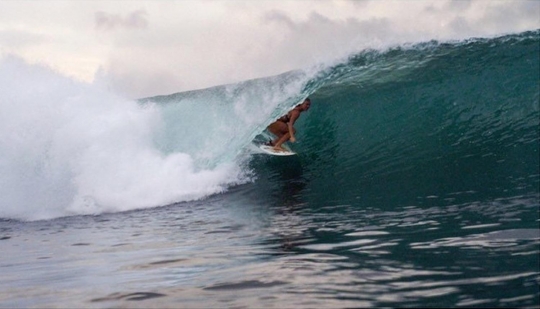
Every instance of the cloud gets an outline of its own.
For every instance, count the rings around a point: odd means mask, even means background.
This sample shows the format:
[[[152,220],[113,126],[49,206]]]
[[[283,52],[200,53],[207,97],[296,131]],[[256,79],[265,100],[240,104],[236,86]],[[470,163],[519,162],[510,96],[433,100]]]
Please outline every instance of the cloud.
[[[97,73],[96,80],[102,80],[108,85],[113,87],[117,93],[134,99],[149,96],[149,94],[156,94],[155,89],[161,89],[160,94],[165,94],[177,92],[184,87],[181,77],[172,70],[164,68],[163,69],[153,70],[144,65],[138,65],[134,63],[122,64],[118,62],[114,62],[107,70],[102,70]]]
[[[504,2],[498,3],[496,2],[485,11],[485,15],[479,20],[479,23],[487,26],[495,32],[509,32],[505,29],[510,29],[517,26],[527,27],[532,20],[540,21],[540,1],[526,1],[522,2],[508,3]]]
[[[468,21],[464,18],[460,16],[458,16],[453,20],[449,23],[449,27],[456,33],[463,33],[470,32],[473,30],[470,26]]]
[[[95,12],[95,26],[96,30],[105,31],[109,31],[121,28],[128,29],[148,29],[148,22],[146,18],[148,14],[145,10],[137,10],[124,17],[118,14],[111,14],[101,11]]]
[[[21,1],[0,1],[0,53],[11,53],[33,62],[40,62],[56,68],[67,75],[76,76],[86,81],[92,81],[99,66],[110,77],[111,87],[131,97],[149,96],[236,82],[248,79],[278,74],[290,70],[305,68],[323,62],[330,62],[366,48],[383,48],[398,44],[434,40],[455,40],[519,32],[540,28],[540,1],[500,0],[426,0],[404,1],[395,0],[359,1],[353,0],[311,1],[261,0],[214,1],[206,0],[124,1]]]
[[[294,29],[296,25],[295,24],[292,19],[288,16],[287,16],[285,12],[277,10],[272,10],[263,14],[263,21],[266,22],[270,23],[274,22],[278,24],[282,24],[291,29]]]
[[[473,0],[451,0],[446,4],[446,8],[450,10],[462,11],[467,9],[471,7],[472,1]]]
[[[404,3],[400,1],[318,2],[274,2],[270,1],[225,3],[218,1],[205,5],[195,2],[193,7],[180,7],[176,6],[150,7],[152,16],[160,19],[151,19],[153,28],[146,33],[118,33],[106,65],[115,87],[132,96],[147,96],[199,88],[277,74],[290,70],[308,67],[316,63],[331,62],[366,48],[383,48],[397,44],[431,40],[459,39],[474,36],[492,35],[506,29],[514,31],[531,26],[516,27],[518,21],[524,19],[528,22],[535,21],[524,10],[534,11],[536,3],[522,2],[459,1],[417,1]],[[128,18],[110,14],[111,28],[118,27]],[[506,11],[512,6],[510,20],[504,23],[500,20],[502,12]],[[501,23],[496,29],[491,25]]]
[[[0,30],[0,46],[10,46],[11,49],[26,47],[40,44],[48,40],[47,35],[36,33],[32,31],[28,31],[16,29],[10,29],[8,30]]]
[[[391,38],[395,32],[391,23],[387,18],[377,17],[370,17],[366,19],[352,17],[344,18],[332,18],[317,12],[312,12],[303,20],[295,19],[284,12],[278,11],[270,11],[263,15],[263,21],[281,29],[280,40],[274,41],[271,53],[267,56],[279,55],[282,62],[286,62],[288,67],[292,68],[299,67],[305,67],[316,62],[323,62],[330,61],[348,54],[364,47],[367,42],[379,41],[383,38]]]

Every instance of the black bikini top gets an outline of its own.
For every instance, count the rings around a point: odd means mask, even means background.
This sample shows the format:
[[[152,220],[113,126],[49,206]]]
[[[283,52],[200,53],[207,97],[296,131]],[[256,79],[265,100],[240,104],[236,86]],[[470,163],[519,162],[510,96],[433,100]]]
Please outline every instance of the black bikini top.
[[[290,120],[290,113],[297,108],[295,107],[294,109],[289,112],[285,115],[279,118],[278,117],[278,121],[283,121],[281,122],[288,123]]]
[[[288,123],[290,120],[290,118],[288,114],[287,114],[283,116],[278,119],[278,121],[283,121],[281,122]]]

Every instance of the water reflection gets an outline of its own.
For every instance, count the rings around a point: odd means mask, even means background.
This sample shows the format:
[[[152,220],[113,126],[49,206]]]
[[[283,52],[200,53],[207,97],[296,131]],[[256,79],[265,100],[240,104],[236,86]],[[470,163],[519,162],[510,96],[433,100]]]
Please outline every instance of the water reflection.
[[[274,211],[265,235],[273,235],[262,240],[260,245],[275,249],[274,259],[258,265],[253,273],[267,272],[266,279],[288,282],[280,292],[309,298],[316,303],[323,300],[331,303],[352,301],[367,306],[396,306],[420,304],[438,306],[451,303],[455,306],[467,306],[473,304],[487,304],[495,306],[514,304],[532,304],[534,297],[538,297],[538,274],[526,265],[538,265],[540,237],[538,229],[512,229],[508,214],[520,222],[536,204],[537,196],[525,197],[521,196],[490,202],[476,202],[445,207],[437,206],[427,207],[408,206],[389,211],[363,207],[357,204],[316,207],[304,201],[305,194],[293,203],[273,207]],[[521,285],[521,292],[509,292],[503,287]],[[488,251],[493,260],[486,261],[485,256]],[[501,292],[509,296],[501,299]],[[477,217],[479,213],[484,214],[482,218]]]
[[[2,229],[9,232],[0,243],[3,252],[2,275],[9,280],[1,282],[0,303],[9,307],[56,306],[59,300],[64,304],[84,304],[90,307],[270,307],[320,308],[353,307],[449,307],[486,306],[525,307],[537,304],[539,276],[538,263],[540,237],[537,229],[525,227],[535,224],[538,196],[524,196],[489,202],[473,202],[445,207],[434,205],[429,207],[407,206],[390,211],[353,203],[320,206],[313,203],[300,169],[293,168],[273,172],[282,181],[270,191],[254,196],[249,186],[232,191],[226,202],[220,196],[203,201],[144,211],[60,220],[48,224],[36,223],[22,228],[7,221]]]

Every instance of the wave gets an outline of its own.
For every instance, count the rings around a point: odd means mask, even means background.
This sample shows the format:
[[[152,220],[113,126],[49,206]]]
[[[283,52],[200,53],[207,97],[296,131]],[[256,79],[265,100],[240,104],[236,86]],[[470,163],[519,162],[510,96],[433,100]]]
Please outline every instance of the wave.
[[[58,75],[46,68],[28,65],[19,60],[11,58],[4,60],[0,66],[0,83],[2,87],[0,126],[0,218],[27,220],[49,219],[63,216],[122,211],[170,204],[175,202],[195,200],[213,194],[225,191],[229,186],[249,181],[249,176],[236,164],[228,162],[206,169],[198,168],[194,158],[187,153],[181,152],[163,153],[155,146],[154,139],[159,133],[164,121],[160,110],[154,106],[142,106],[136,102],[127,100],[110,93],[104,86],[83,84]]]
[[[374,196],[386,191],[399,204],[409,202],[404,196],[415,198],[421,188],[442,196],[473,190],[488,190],[494,197],[522,193],[538,194],[539,172],[539,54],[540,30],[501,37],[451,42],[431,42],[393,47],[383,51],[366,50],[333,63],[240,83],[131,101],[120,98],[99,85],[80,84],[42,68],[28,65],[14,59],[5,59],[0,66],[0,79],[3,89],[0,154],[1,193],[0,217],[27,220],[44,219],[76,214],[94,214],[158,206],[199,199],[222,192],[234,185],[256,181],[266,172],[264,164],[252,164],[260,157],[249,151],[252,141],[258,139],[266,126],[304,98],[310,95],[313,106],[297,123],[299,143],[293,145],[305,170],[304,175],[315,185],[331,185],[323,199],[354,199],[359,196],[358,186],[371,187]]]
[[[418,198],[439,197],[451,200],[464,192],[479,192],[494,199],[531,193],[538,197],[539,179],[540,64],[538,55],[540,51],[539,31],[490,39],[478,39],[446,43],[430,42],[406,47],[402,46],[381,53],[372,51],[353,56],[350,61],[329,71],[336,76],[313,93],[313,108],[298,138],[304,141],[295,150],[309,155],[311,175],[306,177],[313,179],[328,191],[335,189],[341,202],[371,195],[368,201],[383,200],[389,205],[408,205],[418,202]],[[344,72],[335,73],[336,69]]]

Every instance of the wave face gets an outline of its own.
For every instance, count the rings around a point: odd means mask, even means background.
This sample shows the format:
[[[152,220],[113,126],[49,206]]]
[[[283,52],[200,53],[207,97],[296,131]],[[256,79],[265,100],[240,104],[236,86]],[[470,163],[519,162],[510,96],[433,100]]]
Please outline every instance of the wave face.
[[[258,190],[267,190],[271,179],[301,170],[301,178],[310,185],[313,200],[321,205],[364,201],[389,207],[438,199],[456,201],[462,197],[481,193],[484,198],[499,198],[531,194],[539,196],[539,77],[540,30],[496,38],[444,43],[433,42],[397,47],[382,51],[369,50],[353,55],[344,61],[303,71],[290,72],[277,76],[199,90],[149,98],[134,102],[120,98],[99,85],[80,84],[43,68],[27,65],[15,59],[5,59],[0,65],[2,92],[0,123],[0,217],[27,220],[45,219],[76,214],[94,214],[152,207],[200,199],[223,192],[236,185],[248,183]],[[307,96],[312,97],[312,107],[297,123],[299,143],[291,145],[299,154],[295,159],[277,163],[282,167],[276,170],[273,159],[253,153],[249,147],[267,125]]]
[[[309,179],[313,192],[326,192],[316,197],[322,204],[345,203],[362,201],[392,206],[416,204],[436,200],[454,202],[462,197],[476,194],[485,199],[532,194],[539,198],[539,133],[540,31],[490,39],[482,39],[450,43],[431,42],[379,52],[369,51],[355,55],[346,63],[334,67],[321,74],[322,85],[312,94],[312,108],[299,131],[298,139],[302,141],[294,148],[305,159],[303,176]]]

